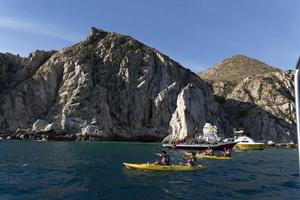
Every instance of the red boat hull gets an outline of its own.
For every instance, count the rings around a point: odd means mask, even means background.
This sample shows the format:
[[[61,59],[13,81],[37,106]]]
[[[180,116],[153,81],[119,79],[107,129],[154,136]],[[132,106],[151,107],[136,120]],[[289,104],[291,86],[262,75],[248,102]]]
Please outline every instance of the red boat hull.
[[[174,145],[168,144],[164,144],[163,147],[175,149],[190,150],[199,150],[197,151],[205,150],[209,148],[213,149],[214,150],[219,150],[221,151],[225,149],[231,149],[238,143],[236,142],[225,142],[227,143],[210,144],[194,144],[196,145],[180,144]]]

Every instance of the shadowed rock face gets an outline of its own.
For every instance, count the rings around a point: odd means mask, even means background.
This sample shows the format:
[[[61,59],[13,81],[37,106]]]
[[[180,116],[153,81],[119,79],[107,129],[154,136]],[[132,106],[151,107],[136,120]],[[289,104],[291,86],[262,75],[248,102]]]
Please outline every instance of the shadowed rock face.
[[[212,86],[216,97],[222,106],[230,123],[233,127],[242,128],[255,139],[260,140],[270,140],[278,142],[283,142],[296,141],[296,123],[294,95],[293,74],[291,71],[284,72],[278,69],[273,68],[259,61],[243,56],[235,56],[225,60],[216,66],[206,72],[200,73],[200,77],[207,79]],[[213,71],[222,73],[221,78],[213,75]],[[227,70],[229,65],[230,70]]]
[[[0,65],[1,63],[0,72],[0,95],[2,96],[6,91],[14,89],[17,84],[19,84],[34,75],[39,67],[47,61],[55,52],[56,51],[52,51],[48,52],[38,50],[30,54],[28,58],[23,58],[8,53],[4,54],[0,53]]]
[[[174,61],[152,48],[148,47],[128,36],[107,32],[92,27],[90,35],[83,41],[59,52],[39,52],[36,59],[26,58],[10,55],[2,55],[0,62],[0,70],[2,79],[0,99],[0,128],[3,132],[8,131],[13,131],[19,128],[29,128],[36,132],[52,130],[59,134],[64,133],[101,135],[104,139],[119,140],[143,140],[147,141],[160,140],[171,133],[173,138],[181,138],[201,132],[202,128],[206,121],[218,126],[221,134],[230,134],[230,127],[218,103],[214,99],[213,94],[208,85],[192,72],[184,68]],[[7,69],[15,69],[9,73]]]

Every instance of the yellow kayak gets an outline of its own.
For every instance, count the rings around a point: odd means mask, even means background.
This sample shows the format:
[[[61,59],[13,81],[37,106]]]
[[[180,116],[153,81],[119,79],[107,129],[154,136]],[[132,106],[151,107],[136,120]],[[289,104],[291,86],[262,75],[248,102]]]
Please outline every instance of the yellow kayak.
[[[184,165],[158,165],[146,163],[144,164],[138,164],[126,163],[122,163],[126,166],[125,167],[132,169],[146,170],[157,171],[192,171],[205,169],[208,167],[201,165],[192,166]]]
[[[229,157],[221,156],[212,155],[214,156],[202,154],[196,154],[196,158],[201,158],[199,159],[203,158],[212,159],[227,160],[231,160],[233,158]],[[187,153],[186,151],[185,155],[187,156],[191,156],[191,153]]]

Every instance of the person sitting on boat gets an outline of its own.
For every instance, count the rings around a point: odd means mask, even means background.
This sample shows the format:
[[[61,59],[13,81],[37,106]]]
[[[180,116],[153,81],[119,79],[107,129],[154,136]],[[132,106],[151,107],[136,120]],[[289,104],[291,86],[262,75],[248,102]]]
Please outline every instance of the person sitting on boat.
[[[231,157],[231,150],[226,148],[224,148],[223,155],[225,157]]]
[[[157,154],[159,157],[159,159],[153,164],[160,165],[170,165],[170,159],[169,155],[167,155],[166,151],[162,150],[164,151],[161,151],[161,153],[157,153]]]
[[[187,160],[187,165],[194,166],[196,162],[196,156],[195,152],[192,152],[188,159]]]
[[[204,151],[204,155],[208,155],[213,156],[214,154],[213,149],[209,147]]]

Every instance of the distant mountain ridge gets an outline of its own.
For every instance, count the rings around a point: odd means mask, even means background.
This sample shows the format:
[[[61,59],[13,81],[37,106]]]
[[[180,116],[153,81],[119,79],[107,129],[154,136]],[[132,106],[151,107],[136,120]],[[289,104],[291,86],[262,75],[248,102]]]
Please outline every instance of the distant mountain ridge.
[[[235,55],[226,59],[225,59],[211,68],[203,72],[200,72],[199,75],[202,78],[206,80],[215,81],[228,81],[236,83],[242,80],[247,77],[250,77],[256,75],[260,75],[265,74],[271,72],[279,71],[281,70],[275,68],[260,61],[243,55]]]

